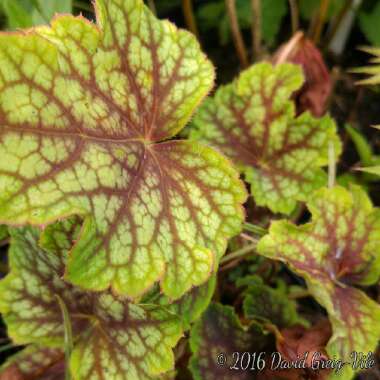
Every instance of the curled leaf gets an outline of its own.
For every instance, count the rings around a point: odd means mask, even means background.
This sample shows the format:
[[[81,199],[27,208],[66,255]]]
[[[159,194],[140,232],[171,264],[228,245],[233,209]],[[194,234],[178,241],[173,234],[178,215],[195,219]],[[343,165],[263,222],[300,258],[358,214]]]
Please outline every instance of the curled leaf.
[[[327,311],[332,325],[333,334],[327,346],[327,353],[332,357],[337,357],[345,361],[353,360],[350,356],[353,351],[367,354],[376,348],[380,335],[380,305],[371,299],[355,286],[374,284],[379,279],[380,269],[380,210],[373,207],[367,195],[358,187],[352,187],[352,192],[340,187],[330,189],[321,189],[308,204],[313,220],[306,225],[296,226],[286,221],[279,221],[272,223],[269,234],[261,239],[258,245],[258,252],[266,257],[283,261],[306,280],[310,292]],[[346,365],[339,374],[333,373],[339,378],[350,378],[353,374],[353,366]]]
[[[313,42],[304,36],[303,32],[297,32],[292,39],[278,49],[271,61],[276,64],[288,62],[301,65],[305,76],[305,82],[301,89],[295,94],[295,98],[298,112],[310,111],[314,116],[319,117],[326,113],[327,103],[332,91],[332,84],[330,74],[319,49],[315,46]]]
[[[268,63],[260,63],[242,72],[233,83],[218,89],[214,97],[206,100],[194,118],[194,127],[191,134],[194,139],[198,139],[219,149],[234,161],[245,175],[246,179],[251,185],[251,191],[257,205],[269,207],[274,212],[290,213],[295,207],[297,201],[305,201],[312,190],[320,187],[326,182],[326,176],[321,167],[328,163],[328,144],[330,140],[336,145],[335,153],[340,154],[340,144],[336,134],[334,122],[328,117],[316,119],[305,113],[296,118],[294,104],[289,98],[303,83],[302,71],[300,67],[290,64],[282,64],[275,67]]]

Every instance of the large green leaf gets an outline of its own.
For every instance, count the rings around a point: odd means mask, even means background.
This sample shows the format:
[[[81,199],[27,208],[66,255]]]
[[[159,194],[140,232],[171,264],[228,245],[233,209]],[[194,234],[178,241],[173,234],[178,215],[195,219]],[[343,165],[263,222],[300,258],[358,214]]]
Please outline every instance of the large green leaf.
[[[289,99],[293,92],[300,88],[303,82],[301,67],[289,64],[283,64],[274,67],[268,63],[260,63],[246,70],[231,84],[220,88],[212,99],[207,100],[195,116],[192,137],[208,143],[224,152],[240,167],[251,187],[251,191],[257,204],[263,206],[268,206],[272,211],[290,213],[296,205],[297,200],[303,201],[307,199],[311,191],[322,186],[327,179],[321,167],[327,164],[328,146],[330,141],[336,145],[335,152],[339,155],[340,147],[333,122],[328,116],[318,120],[306,113],[296,118],[293,102]]]
[[[219,154],[194,142],[168,140],[182,129],[199,103],[211,88],[214,76],[212,65],[201,52],[195,37],[165,21],[158,21],[141,0],[99,0],[95,2],[98,21],[97,26],[80,17],[57,16],[50,27],[39,27],[29,32],[0,36],[0,156],[0,221],[16,225],[28,223],[42,225],[72,214],[80,214],[85,220],[81,235],[70,256],[65,277],[76,285],[95,290],[104,290],[110,286],[117,293],[137,298],[159,280],[164,293],[173,298],[178,298],[193,286],[202,284],[209,278],[218,259],[224,252],[228,238],[240,231],[243,214],[241,205],[247,194],[233,167]]]
[[[337,187],[332,189],[321,189],[308,204],[312,217],[312,222],[301,226],[296,226],[286,221],[279,221],[272,223],[269,234],[260,240],[257,251],[266,257],[283,261],[306,280],[309,289],[319,303],[326,308],[333,327],[333,335],[328,344],[327,349],[329,355],[347,361],[351,360],[350,355],[354,351],[366,354],[376,348],[380,335],[380,305],[371,299],[355,285],[368,285],[377,282],[380,274],[380,210],[374,208],[364,191],[354,186],[351,193],[343,188]],[[351,378],[353,371],[352,366],[346,365],[336,378]]]
[[[174,365],[174,358],[172,350],[184,331],[208,306],[214,289],[215,277],[199,288],[194,288],[191,292],[170,305],[167,295],[163,296],[158,293],[155,299],[147,303],[134,304],[125,298],[116,296],[109,291],[97,293],[79,289],[64,281],[63,276],[66,261],[73,243],[80,233],[80,225],[78,217],[67,220],[48,226],[41,235],[38,229],[30,227],[11,229],[10,272],[6,278],[0,282],[0,309],[8,328],[8,333],[16,344],[38,344],[43,351],[45,347],[63,350],[65,346],[64,335],[65,329],[60,301],[65,305],[73,332],[74,347],[70,362],[73,380],[90,380],[100,378],[109,380],[111,375],[119,379],[157,379],[160,374],[172,369]],[[33,351],[34,366],[31,373],[44,370],[44,363],[39,363],[32,348],[27,348]],[[57,369],[64,358],[62,351]],[[12,359],[10,365],[16,361]]]

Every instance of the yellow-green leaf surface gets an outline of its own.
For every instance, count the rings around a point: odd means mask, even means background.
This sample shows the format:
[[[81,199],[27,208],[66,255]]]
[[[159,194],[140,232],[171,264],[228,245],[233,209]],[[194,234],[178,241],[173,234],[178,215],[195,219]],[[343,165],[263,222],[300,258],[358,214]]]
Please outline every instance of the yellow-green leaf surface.
[[[220,149],[238,165],[251,185],[251,191],[257,205],[269,207],[274,212],[290,213],[296,205],[296,201],[305,201],[312,190],[316,189],[325,184],[326,176],[321,167],[327,164],[329,140],[334,142],[336,155],[340,154],[340,144],[336,134],[334,122],[328,117],[317,119],[306,113],[296,118],[294,104],[290,99],[291,95],[303,85],[302,69],[297,65],[284,64],[273,67],[270,63],[259,63],[246,70],[231,84],[219,88],[214,97],[206,100],[194,118],[194,127],[191,133],[192,137]]]
[[[327,346],[329,356],[352,362],[350,355],[352,351],[367,353],[375,350],[380,337],[380,305],[371,299],[355,286],[369,285],[378,282],[380,267],[380,210],[373,207],[367,195],[358,187],[352,187],[352,192],[340,187],[330,189],[323,189],[317,192],[308,205],[312,215],[312,221],[306,225],[296,226],[286,221],[279,221],[272,223],[269,234],[262,238],[258,245],[258,252],[266,257],[285,262],[293,270],[305,278],[309,289],[319,303],[325,307],[333,327],[333,334]],[[353,374],[352,366],[347,365],[336,376],[341,379],[350,379]]]
[[[11,357],[0,369],[0,380],[32,380],[36,379],[41,380],[65,380],[65,369],[64,354],[62,350],[43,347],[36,345],[31,345]]]
[[[157,20],[141,0],[96,0],[97,25],[82,18],[66,15],[55,17],[50,27],[44,26],[27,31],[0,35],[0,222],[19,225],[27,223],[43,225],[72,214],[79,214],[85,219],[80,238],[72,251],[65,276],[73,284],[93,290],[104,290],[111,286],[116,293],[138,298],[159,279],[164,293],[173,298],[178,298],[193,286],[200,285],[208,279],[219,257],[224,253],[227,239],[240,231],[243,214],[241,205],[246,195],[237,173],[221,155],[199,144],[169,139],[182,129],[199,103],[212,87],[214,76],[212,65],[201,52],[196,39],[189,33],[178,29],[169,22]]]
[[[174,356],[172,350],[182,334],[182,322],[169,308],[161,306],[147,308],[142,305],[135,304],[108,291],[99,293],[83,291],[65,282],[62,277],[70,246],[78,231],[77,224],[71,220],[48,227],[41,239],[41,244],[48,249],[42,249],[38,246],[39,230],[29,227],[11,230],[12,238],[10,252],[10,274],[0,282],[0,310],[7,325],[9,335],[16,344],[37,344],[48,347],[64,349],[64,328],[62,311],[57,298],[61,299],[67,308],[73,332],[74,347],[69,364],[73,380],[123,379],[152,380],[174,367]]]

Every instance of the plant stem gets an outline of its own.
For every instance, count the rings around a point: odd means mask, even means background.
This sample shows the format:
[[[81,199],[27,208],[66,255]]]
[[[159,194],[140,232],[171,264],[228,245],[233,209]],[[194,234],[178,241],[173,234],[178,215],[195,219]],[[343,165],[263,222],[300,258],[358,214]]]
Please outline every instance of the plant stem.
[[[154,0],[148,0],[148,5],[150,9],[154,15],[157,15],[157,12]]]
[[[17,347],[14,343],[10,343],[5,345],[0,346],[0,353],[13,349]]]
[[[296,299],[309,297],[311,296],[310,292],[306,289],[304,290],[300,290],[300,291],[288,294],[288,298],[293,300]]]
[[[328,187],[331,188],[335,186],[336,174],[336,168],[335,149],[333,141],[329,141],[328,154],[329,163],[328,170]]]
[[[254,59],[259,60],[261,56],[261,27],[262,29],[261,20],[261,0],[251,0],[252,22],[252,37],[253,57]]]
[[[194,14],[192,0],[182,0],[182,6],[185,19],[188,28],[197,38],[199,41],[199,34]]]
[[[246,222],[245,224],[244,222],[243,229],[245,230],[256,234],[261,237],[262,236],[266,235],[268,232],[266,229],[260,226],[250,223]]]
[[[236,5],[235,0],[225,0],[228,15],[232,33],[234,43],[237,53],[239,59],[242,67],[245,68],[248,66],[248,60],[247,53],[244,42],[241,33],[239,26],[238,21],[236,10]]]
[[[257,244],[258,243],[253,243],[246,246],[227,255],[220,260],[220,264],[223,264],[234,259],[244,256],[252,251],[256,248]]]
[[[313,33],[312,38],[315,44],[319,43],[323,27],[325,23],[326,18],[330,3],[330,0],[321,0],[320,7],[317,19]]]
[[[64,335],[65,357],[66,365],[65,376],[65,380],[71,380],[71,375],[70,370],[68,364],[70,361],[71,354],[73,349],[73,342],[72,327],[69,314],[66,306],[64,302],[60,296],[56,294],[55,296],[57,299],[63,317],[64,327],[64,331],[65,337]]]
[[[329,46],[330,43],[334,38],[338,30],[348,11],[352,8],[354,0],[347,0],[345,4],[343,6],[339,13],[336,17],[330,31],[325,43],[325,46]]]
[[[298,31],[299,27],[299,12],[297,0],[288,0],[291,14],[292,29],[292,33],[293,35]]]

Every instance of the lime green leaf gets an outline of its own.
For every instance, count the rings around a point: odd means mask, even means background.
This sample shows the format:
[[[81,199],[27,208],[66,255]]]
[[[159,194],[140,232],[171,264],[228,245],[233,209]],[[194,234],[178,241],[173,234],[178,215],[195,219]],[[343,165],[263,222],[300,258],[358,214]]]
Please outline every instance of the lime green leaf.
[[[64,358],[64,354],[62,350],[43,347],[36,345],[31,345],[29,346],[10,358],[0,369],[0,379],[9,380],[13,379],[22,380],[31,380],[35,379],[42,380],[64,380],[65,367]]]
[[[219,304],[211,304],[207,311],[194,326],[191,331],[190,344],[193,355],[190,364],[190,368],[195,380],[245,380],[252,379],[253,371],[248,371],[229,369],[234,365],[235,361],[233,355],[234,352],[259,352],[263,347],[264,341],[263,337],[242,326],[233,308]],[[222,361],[224,357],[226,360],[222,365],[218,364],[218,359]]]
[[[359,14],[359,26],[369,42],[373,45],[380,46],[380,38],[378,28],[378,21],[380,17],[380,1],[378,1],[370,12],[362,11]]]
[[[333,327],[333,335],[326,349],[330,356],[348,360],[352,351],[367,353],[375,349],[380,337],[380,306],[354,285],[371,285],[378,280],[380,272],[380,210],[374,208],[366,194],[358,187],[353,187],[352,192],[340,187],[330,189],[321,189],[307,205],[312,213],[312,222],[301,226],[296,226],[286,221],[279,221],[272,223],[269,235],[262,238],[258,245],[258,252],[266,257],[283,261],[293,270],[305,278],[310,292],[327,311]],[[339,377],[349,379],[352,374],[352,366],[345,366]]]
[[[306,200],[311,191],[322,186],[326,180],[325,172],[319,167],[327,165],[328,141],[334,141],[336,145],[335,153],[340,154],[340,144],[336,135],[334,122],[328,117],[316,119],[306,113],[296,118],[293,102],[289,100],[292,93],[302,86],[303,79],[300,66],[285,64],[274,67],[267,63],[262,63],[253,66],[242,73],[239,78],[232,83],[219,89],[213,99],[206,101],[194,118],[194,128],[191,133],[192,137],[210,144],[224,152],[240,167],[251,187],[251,191],[258,206],[268,206],[272,211],[289,213],[295,208],[297,200],[302,201]]]
[[[0,221],[18,225],[28,223],[42,225],[77,213],[85,219],[80,238],[72,251],[65,276],[73,284],[93,290],[104,290],[111,286],[115,293],[138,297],[160,279],[163,292],[172,298],[178,298],[193,286],[201,285],[209,278],[219,257],[224,253],[227,239],[240,231],[243,214],[241,204],[246,198],[245,190],[232,166],[218,153],[194,143],[169,139],[182,129],[198,104],[211,88],[214,76],[212,65],[201,52],[195,37],[167,22],[157,20],[141,0],[99,0],[95,2],[98,21],[96,26],[82,17],[60,16],[55,18],[51,27],[39,27],[29,32],[0,36],[0,154],[4,158],[0,164]]]
[[[97,293],[86,292],[67,283],[62,278],[69,249],[59,248],[54,253],[52,247],[68,247],[77,236],[76,224],[71,220],[48,228],[42,238],[42,245],[49,246],[52,250],[43,250],[38,245],[39,231],[30,227],[11,230],[12,240],[10,251],[10,274],[0,282],[0,308],[8,328],[8,335],[18,344],[38,344],[53,348],[63,349],[65,345],[63,317],[57,298],[60,297],[68,309],[72,326],[74,346],[70,361],[70,366],[73,380],[87,380],[97,377],[108,379],[111,373],[114,378],[147,380],[154,379],[160,374],[172,369],[174,365],[174,356],[172,350],[181,336],[182,332],[180,319],[167,308],[160,306],[148,308],[134,304],[109,292]]]

